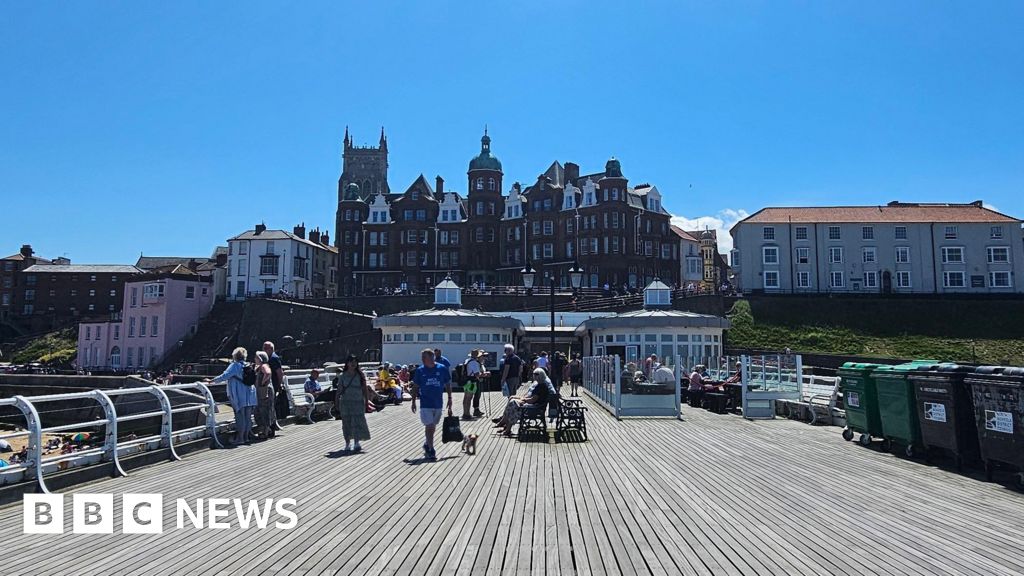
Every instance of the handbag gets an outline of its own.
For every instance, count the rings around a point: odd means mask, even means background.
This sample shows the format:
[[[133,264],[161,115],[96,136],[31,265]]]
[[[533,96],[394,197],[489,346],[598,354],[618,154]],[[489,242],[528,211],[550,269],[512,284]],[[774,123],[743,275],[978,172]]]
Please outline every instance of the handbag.
[[[442,424],[442,443],[455,442],[459,442],[463,441],[464,437],[460,427],[460,419],[449,412],[448,416],[444,417]]]

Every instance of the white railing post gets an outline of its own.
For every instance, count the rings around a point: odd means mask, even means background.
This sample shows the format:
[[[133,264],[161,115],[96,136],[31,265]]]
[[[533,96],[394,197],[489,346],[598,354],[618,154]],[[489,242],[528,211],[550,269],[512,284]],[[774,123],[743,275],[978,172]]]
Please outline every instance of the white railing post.
[[[673,370],[675,387],[675,403],[676,419],[681,419],[681,364],[682,357],[676,354],[675,359],[675,365]]]
[[[115,475],[127,476],[128,475],[123,469],[120,464],[118,451],[117,424],[117,420],[116,409],[110,397],[100,390],[93,390],[91,395],[98,401],[103,408],[107,419],[106,426],[106,435],[104,445],[104,452],[109,451],[112,455],[112,459]]]
[[[216,411],[216,403],[212,393],[208,386],[200,381],[194,383],[197,388],[203,392],[207,402],[207,422],[208,432],[214,445],[218,448],[223,448],[217,434]]]
[[[16,394],[13,398],[18,406],[26,416],[29,434],[29,452],[31,460],[26,463],[27,467],[33,468],[36,478],[37,484],[41,492],[45,494],[50,494],[43,477],[42,458],[42,440],[41,423],[38,412],[32,403],[22,396]]]
[[[169,451],[171,461],[182,459],[177,453],[174,446],[173,433],[173,415],[172,406],[166,393],[158,386],[149,386],[150,391],[158,400],[164,413],[161,426],[161,435]]]
[[[621,369],[620,365],[621,361],[618,356],[614,356],[614,374],[615,416],[616,418],[621,420],[621,397],[622,393],[621,382]]]

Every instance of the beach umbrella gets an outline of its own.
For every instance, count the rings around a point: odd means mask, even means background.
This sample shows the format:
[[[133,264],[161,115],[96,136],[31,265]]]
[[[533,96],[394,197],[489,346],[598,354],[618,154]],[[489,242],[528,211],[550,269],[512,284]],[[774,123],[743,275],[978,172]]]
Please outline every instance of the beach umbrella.
[[[72,441],[77,442],[88,440],[90,437],[90,433],[77,433],[72,436]]]
[[[0,459],[0,468],[8,467],[9,465],[7,461],[3,459]]]

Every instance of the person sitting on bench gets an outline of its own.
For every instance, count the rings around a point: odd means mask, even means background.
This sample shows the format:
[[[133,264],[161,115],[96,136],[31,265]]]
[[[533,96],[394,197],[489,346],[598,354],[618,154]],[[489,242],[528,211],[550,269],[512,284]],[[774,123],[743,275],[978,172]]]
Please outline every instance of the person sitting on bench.
[[[518,423],[523,409],[529,406],[540,406],[542,410],[550,398],[556,397],[557,393],[545,370],[539,367],[532,370],[533,382],[524,396],[512,396],[506,407],[504,414],[495,427],[500,429],[499,433],[507,437],[511,436],[512,427]]]
[[[304,389],[305,393],[312,395],[314,400],[314,417],[319,413],[325,413],[329,414],[331,406],[334,404],[334,392],[332,387],[328,386],[326,389],[321,386],[318,380],[320,373],[319,369],[313,368],[304,384]]]

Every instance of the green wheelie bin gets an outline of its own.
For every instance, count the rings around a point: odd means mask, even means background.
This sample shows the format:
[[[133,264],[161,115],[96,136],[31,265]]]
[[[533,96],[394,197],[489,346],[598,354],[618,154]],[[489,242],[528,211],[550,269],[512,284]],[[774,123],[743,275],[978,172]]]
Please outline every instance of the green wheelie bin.
[[[847,426],[843,432],[843,438],[848,441],[853,439],[855,432],[860,434],[859,443],[864,446],[870,445],[873,437],[881,437],[882,429],[876,393],[876,385],[872,373],[884,365],[872,363],[846,362],[837,371],[840,381],[846,416]]]
[[[915,361],[911,363],[881,367],[872,372],[876,385],[876,391],[883,438],[882,449],[888,452],[894,444],[901,446],[906,456],[911,457],[922,450],[921,435],[916,404],[915,386],[909,378],[911,374],[926,372],[936,369],[938,362],[933,361]]]

